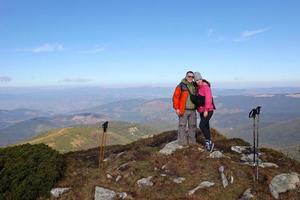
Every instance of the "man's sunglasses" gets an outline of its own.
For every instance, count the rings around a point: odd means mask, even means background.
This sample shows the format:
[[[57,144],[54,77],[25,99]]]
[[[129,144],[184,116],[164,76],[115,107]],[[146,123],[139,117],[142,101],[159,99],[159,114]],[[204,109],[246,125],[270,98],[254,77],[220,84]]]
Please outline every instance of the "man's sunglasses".
[[[188,76],[188,78],[194,78],[194,76]]]

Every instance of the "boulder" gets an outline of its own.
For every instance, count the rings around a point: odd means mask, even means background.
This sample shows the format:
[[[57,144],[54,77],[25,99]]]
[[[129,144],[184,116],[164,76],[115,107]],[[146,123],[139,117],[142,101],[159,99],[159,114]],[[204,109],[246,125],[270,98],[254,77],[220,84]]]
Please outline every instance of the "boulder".
[[[210,153],[209,157],[212,158],[218,158],[216,159],[224,157],[224,154],[222,152],[218,151],[213,151],[215,152]]]
[[[143,178],[137,181],[137,185],[140,187],[148,187],[153,186],[153,182],[151,181],[152,177],[153,176],[150,176],[146,178]]]
[[[279,175],[278,175],[273,178],[269,186],[269,189],[272,195],[275,199],[279,199],[279,194],[282,193],[287,192],[287,191],[296,189],[299,185],[300,183],[299,175],[296,173],[284,173]]]
[[[50,192],[53,197],[57,198],[65,192],[71,189],[72,188],[55,188],[50,191]]]
[[[95,193],[95,200],[113,200],[117,195],[117,193],[111,190],[101,187],[96,186]]]
[[[198,190],[203,188],[207,188],[212,186],[216,184],[214,182],[204,181],[202,182],[198,185],[198,186],[191,190],[190,190],[188,194],[191,195],[192,195]]]
[[[112,200],[116,198],[117,197],[121,199],[125,199],[128,196],[126,192],[116,192],[112,190],[105,188],[96,186],[95,191],[95,200]]]
[[[166,144],[164,148],[159,151],[159,153],[166,155],[169,155],[176,151],[177,149],[181,149],[184,147],[180,145],[178,145],[178,141],[176,140],[174,141],[173,141],[169,143]]]
[[[248,200],[255,197],[253,195],[251,192],[251,188],[249,188],[246,190],[245,191],[243,194],[243,196],[238,200]]]

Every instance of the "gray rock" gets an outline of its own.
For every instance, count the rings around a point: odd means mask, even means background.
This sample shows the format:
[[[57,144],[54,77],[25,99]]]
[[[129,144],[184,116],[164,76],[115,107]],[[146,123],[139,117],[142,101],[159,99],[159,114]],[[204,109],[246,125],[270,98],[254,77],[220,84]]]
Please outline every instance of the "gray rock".
[[[279,166],[277,164],[268,162],[264,162],[258,165],[261,166],[259,167],[266,168],[271,167],[278,168]]]
[[[117,193],[111,190],[101,187],[96,186],[95,191],[95,200],[112,200],[116,197]]]
[[[232,185],[234,181],[234,177],[232,175],[230,178],[230,182]]]
[[[128,196],[126,192],[120,192],[122,193],[118,193],[119,198],[124,199],[126,199]]]
[[[163,165],[161,169],[163,170],[167,169],[167,164]]]
[[[121,165],[120,166],[118,169],[120,171],[126,171],[129,167],[129,163],[125,163]]]
[[[158,152],[165,155],[169,155],[176,151],[178,149],[182,149],[183,147],[184,146],[178,145],[178,141],[176,140],[174,141],[173,141],[165,145],[165,147]]]
[[[50,192],[53,197],[57,198],[65,192],[71,189],[72,188],[53,188]]]
[[[160,176],[165,177],[168,175],[166,174],[160,174]]]
[[[109,179],[110,179],[114,178],[109,174],[108,174],[105,176]]]
[[[241,161],[251,163],[253,163],[254,155],[253,153],[249,154],[242,154]],[[262,163],[261,159],[260,158],[256,156],[255,159],[256,161],[257,159],[258,163]]]
[[[249,146],[232,146],[231,149],[233,151],[240,154],[245,153],[246,154],[250,154],[251,152],[251,147]]]
[[[279,199],[279,194],[282,193],[287,192],[287,191],[296,189],[298,184],[300,184],[299,175],[296,173],[286,173],[275,176],[274,178],[273,178],[269,186],[269,189],[272,195],[275,199]]]
[[[128,196],[126,192],[121,192],[119,193],[109,189],[101,187],[96,186],[95,191],[95,200],[112,200],[116,197],[118,196],[119,198],[124,199]]]
[[[121,152],[117,154],[116,158],[118,158],[124,154],[126,152]]]
[[[224,173],[224,166],[220,166],[219,169],[219,171],[221,175],[222,183],[224,188],[226,188],[228,185],[229,184],[227,179]]]
[[[122,176],[120,175],[117,176],[115,181],[118,182],[120,179],[121,181]]]
[[[220,158],[224,157],[224,154],[222,152],[218,151],[213,151],[215,152],[210,153],[209,157],[212,158]]]
[[[216,184],[214,182],[204,181],[202,182],[198,185],[198,186],[191,190],[190,190],[188,194],[191,195],[192,195],[198,190],[203,188],[207,188],[212,186]]]
[[[250,200],[248,199],[254,198],[254,197],[251,192],[251,188],[249,188],[246,190],[245,191],[243,194],[243,196],[238,200]]]
[[[174,183],[178,183],[179,184],[186,180],[184,177],[176,177],[178,178],[174,178],[173,181]]]
[[[150,176],[146,178],[143,178],[137,181],[137,185],[140,187],[148,187],[153,186],[153,182],[151,181],[152,177],[153,176]]]

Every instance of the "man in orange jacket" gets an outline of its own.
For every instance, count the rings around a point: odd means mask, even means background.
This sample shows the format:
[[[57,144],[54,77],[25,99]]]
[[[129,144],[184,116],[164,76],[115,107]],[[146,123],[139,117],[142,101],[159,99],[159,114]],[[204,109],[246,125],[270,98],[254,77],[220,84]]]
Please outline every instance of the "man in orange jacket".
[[[186,76],[180,83],[176,88],[173,95],[173,107],[175,111],[179,118],[178,137],[178,144],[181,145],[195,144],[196,142],[196,124],[197,120],[196,113],[196,107],[191,100],[190,97],[189,90],[192,94],[196,94],[196,89],[195,84],[193,80],[194,78],[194,74],[191,70],[186,73]],[[188,131],[186,135],[186,127],[188,123]]]

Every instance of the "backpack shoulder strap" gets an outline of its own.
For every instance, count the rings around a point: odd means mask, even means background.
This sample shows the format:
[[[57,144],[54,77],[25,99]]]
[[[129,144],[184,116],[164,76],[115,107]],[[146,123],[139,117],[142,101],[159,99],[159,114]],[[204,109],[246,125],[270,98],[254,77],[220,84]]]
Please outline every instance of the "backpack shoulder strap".
[[[179,85],[179,86],[181,90],[182,91],[186,91],[186,89],[189,93],[190,95],[191,93],[188,87],[185,83],[181,82]]]

